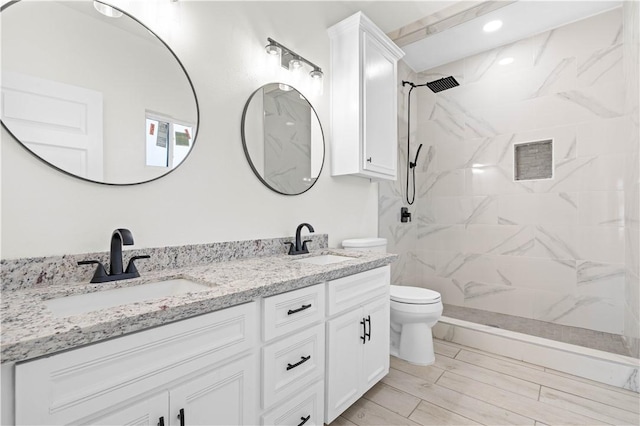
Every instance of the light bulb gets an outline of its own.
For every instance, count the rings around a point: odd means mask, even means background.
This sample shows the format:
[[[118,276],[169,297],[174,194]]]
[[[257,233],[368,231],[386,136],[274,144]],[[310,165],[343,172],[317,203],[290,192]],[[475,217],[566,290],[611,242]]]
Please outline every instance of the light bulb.
[[[289,63],[289,67],[292,69],[298,69],[302,67],[302,63],[300,59],[296,58],[292,59],[291,59]]]
[[[322,71],[319,69],[315,68],[309,74],[312,79],[322,79],[323,75]]]
[[[265,48],[266,52],[270,55],[278,55],[280,51],[279,47],[275,45],[270,43]]]

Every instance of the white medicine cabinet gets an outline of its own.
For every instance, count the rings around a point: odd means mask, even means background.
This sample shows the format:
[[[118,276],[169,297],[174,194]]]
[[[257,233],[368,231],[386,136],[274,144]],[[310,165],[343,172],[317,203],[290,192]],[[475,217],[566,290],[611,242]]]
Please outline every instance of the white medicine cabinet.
[[[327,29],[331,43],[331,175],[354,175],[372,179],[396,180],[397,171],[397,61],[405,54],[377,26],[362,13],[359,12]]]

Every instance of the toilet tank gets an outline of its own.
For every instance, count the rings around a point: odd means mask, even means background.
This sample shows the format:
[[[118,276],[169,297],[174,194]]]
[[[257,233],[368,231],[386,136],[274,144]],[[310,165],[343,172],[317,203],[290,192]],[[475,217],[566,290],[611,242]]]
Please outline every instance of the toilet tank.
[[[343,241],[342,244],[343,248],[349,250],[372,251],[377,252],[381,252],[385,253],[387,248],[387,240],[384,238],[358,238],[356,239],[348,239]]]

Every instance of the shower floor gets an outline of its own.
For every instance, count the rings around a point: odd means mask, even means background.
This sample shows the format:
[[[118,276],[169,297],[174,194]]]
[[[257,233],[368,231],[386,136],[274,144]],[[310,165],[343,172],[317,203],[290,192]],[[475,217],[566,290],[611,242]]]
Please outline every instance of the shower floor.
[[[614,334],[552,323],[476,309],[444,304],[443,316],[476,323],[553,340],[626,356],[634,357],[625,345],[622,336]]]

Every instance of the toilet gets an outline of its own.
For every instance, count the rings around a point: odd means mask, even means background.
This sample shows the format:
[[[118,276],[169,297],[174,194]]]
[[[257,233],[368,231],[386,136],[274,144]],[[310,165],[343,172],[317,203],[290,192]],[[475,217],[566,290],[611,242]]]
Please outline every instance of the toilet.
[[[390,354],[415,365],[429,365],[434,363],[435,359],[431,329],[435,325],[442,315],[443,307],[440,294],[432,290],[415,287],[390,285]],[[382,252],[386,252],[387,239],[382,238],[345,239],[342,243],[343,248],[349,250],[360,250]]]

